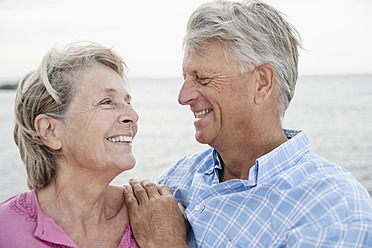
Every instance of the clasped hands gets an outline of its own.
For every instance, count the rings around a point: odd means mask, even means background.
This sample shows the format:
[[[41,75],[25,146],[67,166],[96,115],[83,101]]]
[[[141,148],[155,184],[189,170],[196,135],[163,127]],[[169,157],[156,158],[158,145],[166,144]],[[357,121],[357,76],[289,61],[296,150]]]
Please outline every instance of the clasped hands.
[[[137,180],[135,179],[130,179],[129,184],[124,186],[124,198],[128,208],[131,225],[135,239],[140,247],[188,247],[187,242],[187,234],[190,227],[184,213],[184,209],[180,203],[175,199],[170,188],[164,185],[158,185],[146,179]]]

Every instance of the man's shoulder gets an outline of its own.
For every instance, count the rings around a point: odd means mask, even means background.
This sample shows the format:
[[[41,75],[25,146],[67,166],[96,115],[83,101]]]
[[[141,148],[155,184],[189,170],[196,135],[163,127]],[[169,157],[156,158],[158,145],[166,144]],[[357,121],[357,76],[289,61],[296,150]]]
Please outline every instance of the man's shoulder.
[[[180,158],[175,164],[171,165],[170,169],[171,168],[178,169],[186,169],[184,168],[194,169],[207,163],[208,164],[213,162],[214,158],[213,154],[215,150],[213,148],[209,148],[202,151],[201,151],[190,153]]]
[[[335,185],[349,187],[357,189],[365,189],[356,179],[350,171],[343,167],[335,163],[329,161],[323,157],[313,153],[309,153],[303,157],[295,168],[299,170],[307,171],[306,176],[306,180],[313,181],[326,180],[331,182]]]
[[[372,207],[372,201],[368,192],[354,177],[351,172],[341,166],[330,162],[324,158],[316,154],[310,152],[301,160],[297,164],[281,174],[278,178],[277,186],[283,190],[294,199],[303,200],[302,204],[312,206],[314,205],[314,200],[324,207],[327,206],[331,208],[338,206],[337,210],[341,212],[345,211],[356,216],[362,213],[367,214],[371,219]],[[318,212],[320,208],[316,208]]]
[[[195,163],[199,164],[200,163],[205,162],[206,159],[210,159],[213,158],[213,154],[215,151],[215,149],[211,148],[210,148],[200,151],[187,154],[179,159],[175,164],[176,165],[178,165],[188,163]]]
[[[160,182],[166,179],[176,179],[180,177],[184,177],[188,175],[192,177],[196,172],[198,170],[209,165],[214,162],[214,155],[215,150],[213,148],[209,148],[201,151],[190,153],[180,158],[177,162],[173,164],[164,171],[157,181]]]

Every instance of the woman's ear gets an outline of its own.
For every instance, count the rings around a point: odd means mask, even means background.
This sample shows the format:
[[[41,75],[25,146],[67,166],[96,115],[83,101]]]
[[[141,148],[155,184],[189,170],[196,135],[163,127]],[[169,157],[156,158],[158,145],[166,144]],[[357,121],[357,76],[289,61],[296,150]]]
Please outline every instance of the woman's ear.
[[[62,143],[58,135],[57,129],[58,127],[59,121],[56,119],[45,114],[40,114],[35,118],[34,123],[34,127],[40,138],[45,145],[54,150],[58,150],[62,148]]]
[[[272,94],[273,90],[275,74],[275,70],[273,66],[270,64],[265,64],[256,68],[259,75],[256,84],[255,100],[256,104],[259,104],[268,100],[269,96]]]

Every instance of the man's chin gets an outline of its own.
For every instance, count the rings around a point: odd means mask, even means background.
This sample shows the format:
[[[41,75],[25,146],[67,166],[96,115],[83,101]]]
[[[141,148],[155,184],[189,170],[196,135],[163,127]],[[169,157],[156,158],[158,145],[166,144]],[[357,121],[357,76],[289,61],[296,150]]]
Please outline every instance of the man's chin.
[[[209,144],[209,141],[205,134],[204,134],[200,132],[196,131],[195,135],[195,139],[196,139],[198,143],[203,144]]]

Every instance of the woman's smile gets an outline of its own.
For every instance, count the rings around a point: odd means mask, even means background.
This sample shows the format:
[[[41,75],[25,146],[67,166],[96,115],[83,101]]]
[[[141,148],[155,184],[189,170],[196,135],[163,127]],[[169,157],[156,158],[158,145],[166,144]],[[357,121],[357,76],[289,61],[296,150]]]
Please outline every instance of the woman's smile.
[[[115,136],[107,138],[106,138],[109,142],[116,143],[126,143],[131,144],[133,139],[132,136],[133,135],[128,136],[122,135],[117,135],[119,136]]]

